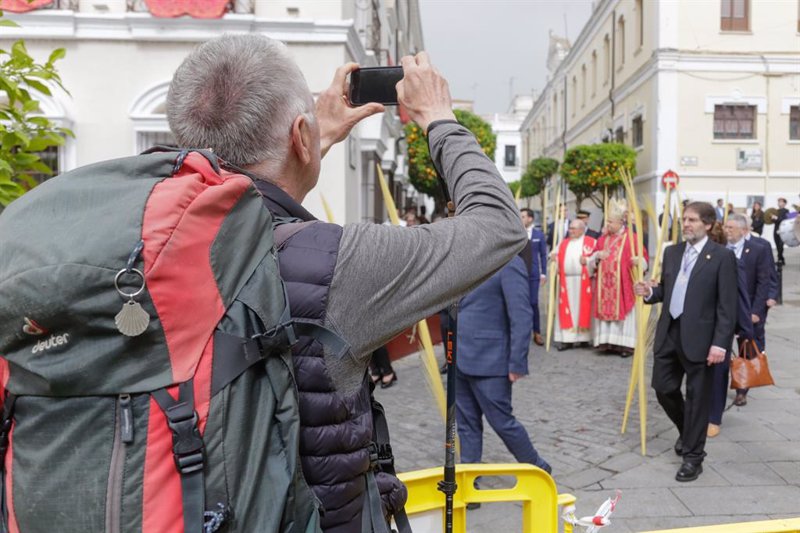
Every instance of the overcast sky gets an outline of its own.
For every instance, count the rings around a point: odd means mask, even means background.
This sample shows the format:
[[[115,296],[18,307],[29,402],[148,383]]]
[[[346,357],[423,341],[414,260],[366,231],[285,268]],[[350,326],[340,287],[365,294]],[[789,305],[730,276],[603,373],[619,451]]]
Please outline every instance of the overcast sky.
[[[544,87],[546,78],[546,61],[550,30],[559,35],[564,35],[566,29],[570,41],[574,42],[591,13],[591,0],[420,0],[424,44],[434,63],[449,81],[453,98],[474,100],[476,112],[483,114],[508,111],[509,94],[530,94],[533,89],[540,91]]]

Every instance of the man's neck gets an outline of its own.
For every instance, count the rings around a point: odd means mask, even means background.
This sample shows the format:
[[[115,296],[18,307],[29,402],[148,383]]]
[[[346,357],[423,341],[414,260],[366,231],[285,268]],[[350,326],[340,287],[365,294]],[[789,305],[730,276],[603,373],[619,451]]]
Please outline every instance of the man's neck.
[[[703,241],[707,236],[707,234],[705,234],[701,236],[700,237],[693,240],[691,239],[687,239],[687,243],[691,245],[691,246],[695,246],[699,243]]]
[[[244,168],[257,178],[271,183],[277,186],[285,192],[300,205],[309,191],[305,186],[303,182],[291,168],[287,168],[288,165],[277,165],[266,162],[261,162]]]

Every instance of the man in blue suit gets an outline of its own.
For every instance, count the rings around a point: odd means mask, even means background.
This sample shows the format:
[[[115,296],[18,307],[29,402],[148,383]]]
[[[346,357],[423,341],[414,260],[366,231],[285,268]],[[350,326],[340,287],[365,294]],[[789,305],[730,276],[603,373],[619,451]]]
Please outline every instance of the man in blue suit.
[[[759,349],[763,351],[765,347],[765,324],[768,308],[768,301],[771,295],[771,279],[770,269],[774,270],[771,249],[757,243],[754,237],[748,240],[745,238],[749,224],[747,218],[740,214],[733,213],[729,215],[725,225],[725,230],[728,241],[728,248],[733,250],[744,269],[747,292],[751,306],[750,313],[753,326],[754,338]],[[740,406],[746,405],[747,389],[737,389],[737,394],[733,404]]]
[[[520,212],[522,222],[528,233],[531,251],[531,266],[529,279],[530,297],[530,302],[533,313],[532,329],[534,343],[541,346],[545,343],[541,334],[540,323],[539,300],[539,292],[540,284],[544,283],[546,279],[547,257],[547,245],[545,237],[542,231],[534,227],[534,214],[532,210],[524,207]]]
[[[512,384],[528,373],[528,352],[530,344],[532,312],[529,300],[529,275],[522,257],[517,255],[507,265],[462,299],[459,308],[456,404],[458,429],[461,445],[461,462],[466,463],[480,463],[482,454],[483,415],[518,462],[533,464],[550,473],[551,467],[538,453],[533,445],[525,428],[512,414]]]

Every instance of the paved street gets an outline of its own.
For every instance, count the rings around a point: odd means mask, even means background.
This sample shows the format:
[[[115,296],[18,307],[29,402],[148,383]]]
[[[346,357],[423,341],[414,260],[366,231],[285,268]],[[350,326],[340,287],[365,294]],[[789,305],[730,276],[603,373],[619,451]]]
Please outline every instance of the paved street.
[[[721,435],[709,440],[703,474],[693,483],[679,483],[673,478],[681,462],[671,448],[678,434],[657,403],[653,391],[648,387],[647,456],[640,455],[637,403],[633,404],[627,434],[621,435],[620,428],[632,359],[598,355],[587,349],[547,353],[534,345],[530,358],[531,376],[514,386],[514,413],[528,429],[538,450],[551,465],[559,491],[576,494],[578,516],[589,515],[618,488],[623,494],[612,525],[602,531],[615,533],[800,516],[800,292],[800,248],[787,250],[783,289],[784,304],[772,310],[767,323],[767,351],[776,386],[751,390],[746,407],[729,407],[724,415]],[[394,388],[376,391],[387,410],[399,472],[442,465],[444,428],[424,381],[418,357],[413,355],[394,363],[400,379]],[[515,504],[485,504],[467,515],[469,532],[509,532],[521,530],[520,507]],[[512,456],[487,425],[483,460],[488,463],[514,462]],[[651,359],[647,363],[648,386]]]

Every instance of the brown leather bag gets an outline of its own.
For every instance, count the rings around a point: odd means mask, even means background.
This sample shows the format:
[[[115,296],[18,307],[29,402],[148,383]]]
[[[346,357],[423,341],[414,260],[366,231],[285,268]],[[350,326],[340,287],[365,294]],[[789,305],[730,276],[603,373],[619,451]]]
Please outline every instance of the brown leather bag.
[[[730,367],[731,371],[731,389],[744,389],[763,386],[774,385],[774,381],[769,371],[766,354],[761,352],[758,348],[754,340],[749,339],[741,343],[739,349],[739,355],[732,358]]]

